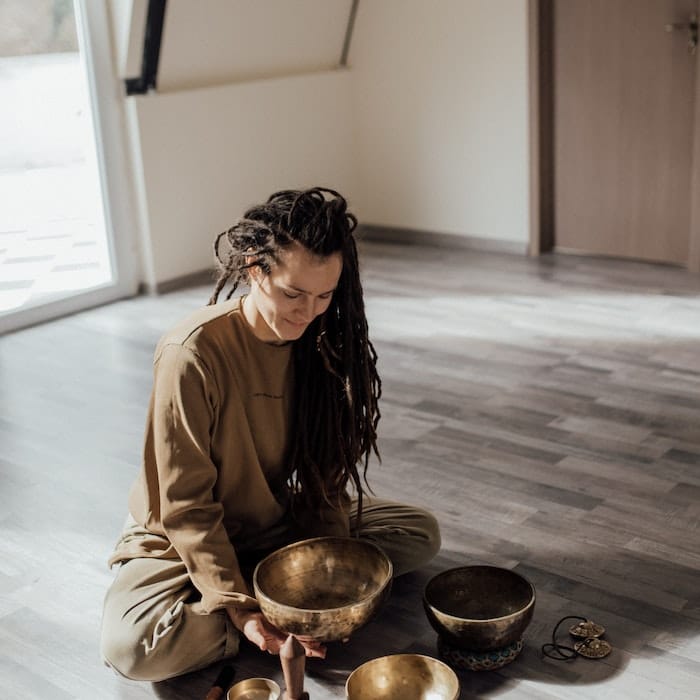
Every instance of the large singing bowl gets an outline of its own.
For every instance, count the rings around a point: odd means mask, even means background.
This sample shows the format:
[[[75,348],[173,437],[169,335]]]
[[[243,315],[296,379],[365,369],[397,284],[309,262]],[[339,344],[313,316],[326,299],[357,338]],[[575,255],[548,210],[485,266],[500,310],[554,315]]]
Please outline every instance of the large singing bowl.
[[[368,622],[376,613],[389,595],[393,571],[391,562],[379,547],[369,542],[353,538],[323,537],[298,542],[275,551],[260,562],[254,571],[253,582],[255,594],[265,619],[284,632],[325,642],[345,639]]]
[[[397,654],[374,659],[363,664],[352,672],[346,681],[346,699],[351,700],[458,700],[460,686],[457,676],[446,664],[431,657],[415,654]]]
[[[445,571],[430,579],[424,591],[423,604],[428,620],[433,628],[445,641],[458,648],[476,651],[488,651],[500,649],[519,640],[532,618],[535,602],[535,590],[531,583],[522,576],[508,569],[490,566],[464,566]]]

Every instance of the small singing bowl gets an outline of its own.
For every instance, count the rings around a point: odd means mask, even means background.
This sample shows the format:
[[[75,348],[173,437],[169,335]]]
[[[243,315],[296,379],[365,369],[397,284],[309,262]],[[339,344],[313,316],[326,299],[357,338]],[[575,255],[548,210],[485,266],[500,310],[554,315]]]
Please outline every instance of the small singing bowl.
[[[455,647],[477,651],[490,651],[500,649],[519,640],[532,619],[535,603],[535,588],[526,578],[508,569],[490,566],[464,566],[442,572],[431,579],[424,590],[423,605],[429,622],[435,631],[447,642]]]
[[[321,537],[293,543],[270,554],[256,566],[253,577],[254,591],[263,614],[270,623],[285,633],[327,642],[345,639],[368,622],[378,611],[389,595],[393,571],[391,562],[381,549],[372,543],[355,538]]]
[[[281,688],[275,681],[265,678],[250,678],[239,682],[232,686],[228,692],[227,696],[227,700],[279,700],[281,696]]]
[[[444,663],[434,658],[417,654],[398,654],[376,658],[363,664],[353,671],[348,678],[345,687],[347,700],[457,700],[460,690],[458,678],[453,670]]]

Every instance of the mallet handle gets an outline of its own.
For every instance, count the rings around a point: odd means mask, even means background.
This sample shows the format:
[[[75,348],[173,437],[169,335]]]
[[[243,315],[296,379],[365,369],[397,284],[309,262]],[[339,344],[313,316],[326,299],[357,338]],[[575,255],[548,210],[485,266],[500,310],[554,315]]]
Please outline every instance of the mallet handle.
[[[286,687],[286,691],[284,696],[285,700],[308,700],[308,694],[304,692],[305,654],[304,648],[301,644],[293,635],[290,635],[280,648],[280,656],[285,683]]]

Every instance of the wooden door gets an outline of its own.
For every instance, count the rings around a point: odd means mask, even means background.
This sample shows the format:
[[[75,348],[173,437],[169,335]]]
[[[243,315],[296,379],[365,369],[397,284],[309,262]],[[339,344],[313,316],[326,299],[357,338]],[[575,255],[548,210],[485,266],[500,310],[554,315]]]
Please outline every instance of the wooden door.
[[[688,264],[691,218],[691,180],[696,56],[688,52],[688,29],[665,30],[668,23],[687,23],[698,10],[698,0],[553,0],[553,134],[554,238],[556,249],[680,264]]]

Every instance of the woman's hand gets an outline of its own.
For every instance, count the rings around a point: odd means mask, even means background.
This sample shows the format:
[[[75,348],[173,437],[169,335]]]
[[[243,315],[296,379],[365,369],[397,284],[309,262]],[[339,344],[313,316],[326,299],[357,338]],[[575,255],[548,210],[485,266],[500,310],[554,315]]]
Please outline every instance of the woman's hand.
[[[286,635],[270,624],[259,611],[253,611],[234,609],[229,609],[229,613],[232,620],[237,629],[252,643],[264,651],[267,651],[272,654],[278,654],[281,646],[286,639]]]
[[[327,650],[326,646],[320,642],[309,637],[300,637],[295,635],[295,637],[305,649],[305,653],[307,657],[312,657],[325,658]]]
[[[237,629],[252,643],[262,650],[275,655],[279,654],[280,648],[288,636],[269,623],[264,617],[260,611],[254,611],[232,608],[227,608],[229,615]],[[326,654],[326,647],[319,642],[306,637],[296,637],[305,650],[306,656],[325,658]]]

